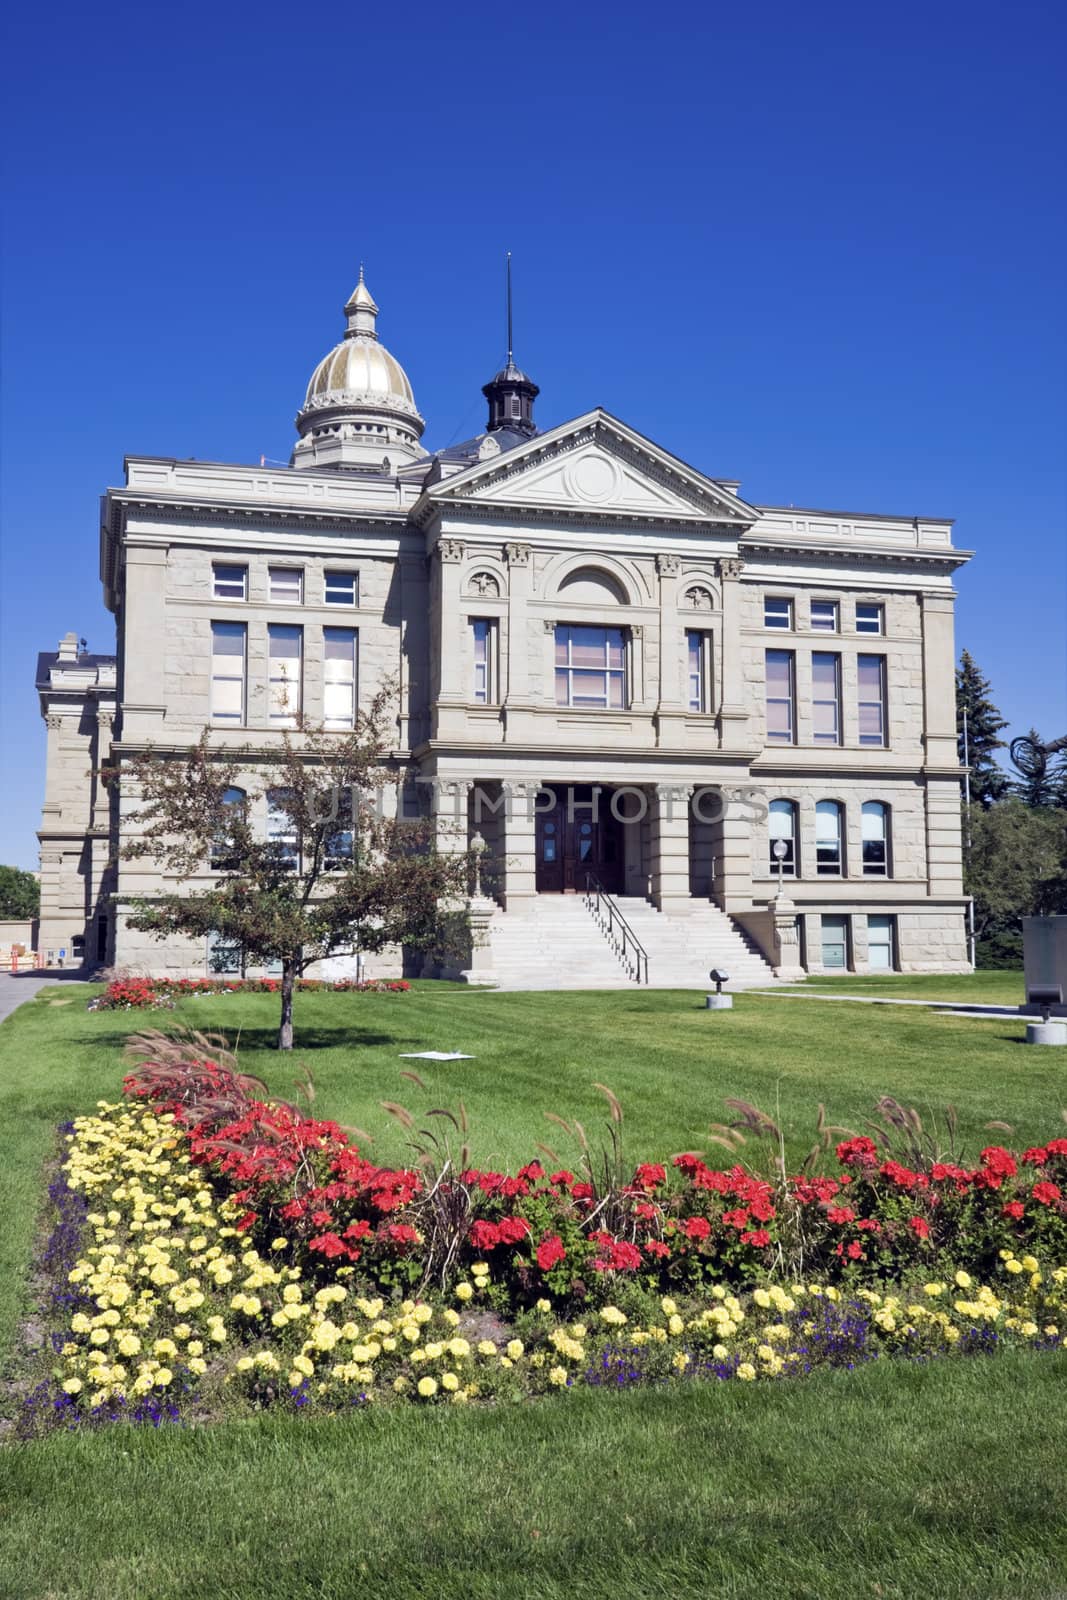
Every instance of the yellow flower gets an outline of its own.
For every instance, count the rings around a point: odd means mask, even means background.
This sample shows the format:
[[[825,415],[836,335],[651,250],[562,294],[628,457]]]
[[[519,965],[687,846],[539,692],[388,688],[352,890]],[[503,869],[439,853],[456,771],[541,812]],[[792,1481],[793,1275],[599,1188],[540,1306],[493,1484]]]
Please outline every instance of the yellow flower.
[[[173,1381],[173,1374],[169,1368],[161,1367],[156,1371],[154,1380],[157,1387],[165,1387]]]
[[[956,1272],[954,1281],[960,1288],[967,1289],[971,1287],[973,1281],[969,1274],[965,1271],[960,1270]]]
[[[671,1336],[679,1336],[684,1330],[685,1325],[683,1320],[678,1314],[674,1314],[669,1317],[668,1324],[668,1331]]]
[[[683,1373],[690,1364],[690,1356],[685,1352],[677,1352],[673,1358],[673,1364],[676,1370]]]
[[[469,1398],[468,1391],[461,1389],[457,1389],[451,1396],[450,1404],[459,1405],[464,1405],[468,1403]]]
[[[564,1368],[557,1366],[551,1369],[549,1373],[549,1381],[553,1386],[560,1387],[566,1386],[567,1382],[567,1373]]]
[[[83,1387],[82,1381],[77,1378],[69,1378],[63,1382],[62,1387],[67,1394],[73,1396],[79,1393]]]
[[[425,1376],[418,1381],[417,1390],[420,1396],[424,1398],[429,1398],[436,1394],[438,1390],[438,1385],[437,1380],[429,1376]]]
[[[288,1240],[283,1237],[278,1237],[273,1240],[270,1247],[272,1251],[277,1251],[284,1250],[288,1245]]]
[[[130,1357],[139,1353],[142,1347],[140,1339],[132,1333],[127,1333],[119,1339],[117,1348],[122,1355]]]
[[[935,1282],[924,1284],[924,1293],[931,1298],[939,1296],[944,1293],[945,1286],[941,1283]]]
[[[548,1314],[551,1310],[551,1301],[545,1298],[541,1298],[536,1301],[534,1309],[541,1314]]]
[[[754,1302],[762,1308],[768,1308],[771,1304],[771,1297],[765,1289],[759,1288],[754,1291],[753,1296]]]
[[[743,1381],[753,1381],[756,1377],[756,1369],[751,1363],[745,1362],[739,1365],[736,1372],[736,1376]]]
[[[442,1388],[449,1392],[455,1392],[459,1387],[459,1379],[455,1373],[450,1371],[443,1374],[440,1381]]]
[[[1022,1266],[1027,1272],[1032,1273],[1039,1271],[1039,1263],[1037,1259],[1031,1255],[1027,1255],[1022,1258]]]
[[[612,1326],[622,1326],[627,1322],[627,1318],[625,1314],[615,1306],[607,1306],[601,1310],[600,1315],[601,1319],[606,1323]]]
[[[512,1339],[506,1346],[507,1355],[512,1362],[518,1361],[522,1356],[524,1352],[524,1345],[522,1341],[518,1339]]]
[[[473,1297],[474,1291],[472,1285],[468,1282],[462,1282],[456,1286],[455,1293],[455,1297],[462,1302],[467,1302]]]
[[[497,1355],[496,1346],[491,1340],[483,1340],[478,1343],[477,1349],[479,1354],[487,1357]]]
[[[677,1312],[677,1306],[674,1300],[669,1297],[664,1297],[661,1301],[661,1307],[665,1315],[672,1316]]]
[[[729,1353],[728,1348],[720,1343],[713,1345],[712,1352],[713,1356],[716,1360],[720,1361],[727,1360]]]
[[[458,1326],[460,1319],[458,1313],[449,1307],[442,1312],[442,1320],[449,1326],[454,1327]]]
[[[291,1370],[288,1375],[287,1381],[291,1389],[295,1389],[299,1388],[302,1381],[302,1375],[299,1371]]]

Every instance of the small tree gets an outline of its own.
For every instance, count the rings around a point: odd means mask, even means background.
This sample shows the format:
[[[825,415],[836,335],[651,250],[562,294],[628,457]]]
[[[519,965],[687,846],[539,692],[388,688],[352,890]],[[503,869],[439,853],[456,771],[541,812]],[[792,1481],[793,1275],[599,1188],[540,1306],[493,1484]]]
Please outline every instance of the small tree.
[[[972,847],[965,875],[965,890],[975,898],[976,930],[980,939],[1007,932],[1018,932],[1022,916],[1056,914],[1067,910],[1067,818],[1062,811],[1029,808],[1020,798],[1011,797],[987,810],[974,813]]]
[[[1063,780],[1062,769],[1043,755],[1044,739],[1032,726],[1021,743],[1025,750],[1025,740],[1029,740],[1031,745],[1036,748],[1038,758],[1025,761],[1019,751],[1019,744],[1012,744],[1012,758],[1018,757],[1020,777],[1010,783],[1011,792],[1031,808],[1040,809],[1053,807],[1059,803]]]
[[[21,920],[34,918],[38,915],[40,899],[40,885],[34,874],[26,870],[8,866],[0,866],[0,920]]]
[[[971,768],[970,788],[973,801],[987,808],[1008,793],[1009,780],[997,765],[994,752],[1005,747],[998,734],[1008,725],[990,698],[990,685],[968,652],[963,650],[956,678],[957,729],[960,763],[966,762],[963,731],[965,711],[967,723],[966,758]]]
[[[350,734],[306,728],[284,736],[282,750],[272,758],[246,750],[224,754],[212,746],[209,728],[184,759],[165,758],[150,751],[122,763],[140,793],[139,834],[124,847],[127,858],[151,858],[163,871],[186,879],[212,868],[213,886],[169,891],[136,903],[129,925],[162,938],[175,933],[216,938],[219,944],[240,951],[243,961],[281,963],[281,1009],[278,1049],[293,1045],[293,998],[296,978],[326,957],[378,950],[393,944],[432,950],[447,927],[453,940],[466,914],[456,906],[467,899],[470,865],[467,852],[438,852],[429,822],[385,816],[376,801],[392,780],[381,766],[387,747],[387,693],[381,693]],[[255,799],[267,800],[270,821],[265,839],[255,829],[251,813]],[[257,774],[255,790],[238,787],[253,767]]]

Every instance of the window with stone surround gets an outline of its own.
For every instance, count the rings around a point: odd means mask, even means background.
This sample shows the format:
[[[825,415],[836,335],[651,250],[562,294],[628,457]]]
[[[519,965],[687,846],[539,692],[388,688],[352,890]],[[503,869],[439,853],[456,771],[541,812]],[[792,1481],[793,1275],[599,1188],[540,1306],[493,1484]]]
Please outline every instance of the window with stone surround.
[[[242,976],[244,967],[242,949],[231,938],[215,932],[208,934],[206,944],[206,969],[211,976]]]
[[[840,689],[841,677],[841,658],[839,654],[830,652],[812,652],[812,691],[813,737],[816,743],[840,744],[841,740]]]
[[[354,607],[358,602],[358,573],[327,569],[324,575],[324,601],[326,605]]]
[[[869,876],[888,876],[890,872],[890,807],[886,804],[875,800],[862,804],[861,823],[861,833],[863,874]]]
[[[885,971],[894,970],[896,966],[896,917],[889,915],[868,915],[867,922],[868,944],[868,969],[874,971]]]
[[[233,857],[233,839],[228,822],[223,822],[212,841],[210,859],[211,868],[218,871],[231,870],[235,865]],[[227,788],[223,796],[224,805],[228,808],[233,808],[229,813],[234,821],[242,819],[247,801],[247,792],[240,787],[232,786]]]
[[[274,849],[283,870],[296,870],[299,859],[300,847],[297,827],[287,808],[288,791],[281,789],[272,789],[267,792],[267,841]]]
[[[356,715],[357,649],[357,633],[355,629],[327,627],[323,629],[324,651],[324,687],[323,720],[326,729],[334,731],[348,730],[354,728]]]
[[[875,635],[884,635],[884,606],[879,603],[856,603],[856,633]]]
[[[622,709],[626,700],[626,669],[624,632],[619,628],[568,625],[555,628],[555,677],[556,705],[594,709]]]
[[[842,876],[844,871],[844,808],[838,801],[822,800],[816,804],[816,869],[818,875],[831,876]]]
[[[794,743],[796,735],[795,694],[795,652],[786,650],[766,650],[765,655],[767,741],[779,743]]]
[[[690,712],[704,714],[709,713],[711,706],[711,634],[700,630],[686,630],[687,659],[687,708]]]
[[[272,602],[294,605],[301,605],[303,601],[303,570],[298,568],[270,566],[269,571],[269,597]]]
[[[240,725],[245,723],[247,631],[245,623],[212,622],[211,720],[216,723]]]
[[[244,565],[213,563],[213,594],[215,598],[239,601],[247,600],[248,580],[248,568]]]
[[[302,681],[303,629],[300,625],[270,624],[268,628],[269,662],[269,713],[271,726],[296,728],[302,708]]]
[[[798,809],[796,803],[787,799],[776,799],[771,802],[769,808],[769,865],[773,874],[794,877],[798,875],[799,869],[798,834]],[[785,846],[784,854],[777,854],[774,847],[780,840]]]
[[[861,745],[885,747],[886,741],[886,660],[884,656],[860,654],[857,659],[859,740]]]
[[[822,927],[822,967],[828,970],[847,970],[849,966],[849,917],[841,915],[825,915],[821,917]]]
[[[768,628],[789,631],[793,629],[793,601],[786,597],[773,597],[769,596],[764,598],[764,626]]]
[[[485,705],[494,704],[498,701],[497,680],[497,627],[494,619],[475,618],[470,620],[470,628],[473,664],[472,696],[475,703]]]
[[[835,633],[839,631],[839,607],[837,601],[827,600],[812,600],[810,608],[810,625],[812,630]]]

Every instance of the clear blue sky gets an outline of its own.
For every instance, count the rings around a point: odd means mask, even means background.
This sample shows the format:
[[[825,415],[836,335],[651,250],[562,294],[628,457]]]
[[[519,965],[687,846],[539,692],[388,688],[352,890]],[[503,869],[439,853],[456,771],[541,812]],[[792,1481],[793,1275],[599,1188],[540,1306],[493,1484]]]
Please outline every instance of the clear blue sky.
[[[701,5],[353,6],[61,4],[16,8],[7,37],[3,460],[2,744],[6,777],[0,860],[35,867],[44,742],[33,686],[34,655],[74,628],[98,651],[114,647],[97,577],[97,495],[121,478],[124,452],[238,461],[286,457],[310,369],[336,338],[360,258],[381,309],[380,333],[410,374],[432,448],[478,430],[484,411],[479,389],[502,359],[501,256],[516,253],[516,356],[542,386],[537,419],[547,426],[599,404],[756,501],[957,517],[957,543],[978,553],[960,578],[958,643],[976,656],[1014,728],[1067,733],[1065,501],[1063,78],[1067,31],[1062,5]]]

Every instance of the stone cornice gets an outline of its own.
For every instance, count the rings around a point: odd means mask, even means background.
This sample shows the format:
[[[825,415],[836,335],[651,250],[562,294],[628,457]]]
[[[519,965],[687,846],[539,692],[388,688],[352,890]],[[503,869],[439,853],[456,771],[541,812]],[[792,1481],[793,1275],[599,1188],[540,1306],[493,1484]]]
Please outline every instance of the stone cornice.
[[[144,512],[164,526],[185,523],[216,526],[245,526],[263,523],[272,526],[279,524],[302,526],[312,525],[330,531],[352,532],[364,528],[385,528],[402,534],[409,527],[407,507],[345,510],[334,508],[251,502],[235,502],[213,497],[191,497],[112,490],[111,499],[124,524],[131,513]]]
[[[786,538],[776,539],[763,535],[745,534],[740,547],[744,555],[767,554],[799,558],[817,558],[820,564],[840,566],[851,564],[878,566],[892,565],[939,570],[947,575],[955,571],[971,559],[973,552],[962,550],[924,550],[912,547],[872,546]]]

